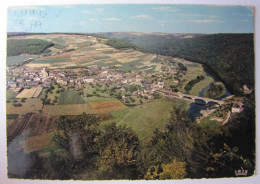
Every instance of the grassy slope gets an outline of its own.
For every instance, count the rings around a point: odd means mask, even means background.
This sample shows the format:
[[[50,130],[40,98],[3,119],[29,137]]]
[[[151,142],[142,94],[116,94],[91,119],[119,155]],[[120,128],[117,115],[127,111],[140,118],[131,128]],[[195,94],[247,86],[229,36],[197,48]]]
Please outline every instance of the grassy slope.
[[[163,127],[170,115],[170,113],[173,107],[178,107],[187,109],[188,105],[188,102],[184,100],[174,99],[162,99],[160,100],[156,100],[144,105],[125,109],[114,112],[111,113],[113,117],[113,119],[101,122],[101,127],[105,127],[104,126],[112,123],[113,122],[117,123],[117,125],[126,125],[127,127],[131,127],[138,135],[141,140],[145,139],[145,138],[150,136],[153,132],[155,128],[159,128]]]
[[[199,124],[199,126],[204,127],[202,128],[208,127],[212,129],[214,129],[218,126],[219,126],[220,123],[218,121],[214,120],[210,120],[210,118],[211,116],[207,117],[206,117],[201,120]]]

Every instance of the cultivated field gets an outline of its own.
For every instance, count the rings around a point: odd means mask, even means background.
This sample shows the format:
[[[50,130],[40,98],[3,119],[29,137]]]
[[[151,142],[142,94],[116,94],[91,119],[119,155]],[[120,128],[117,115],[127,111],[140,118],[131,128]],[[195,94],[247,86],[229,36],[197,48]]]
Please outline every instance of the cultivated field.
[[[83,99],[81,95],[79,95],[79,92],[78,92],[73,89],[68,89],[66,90],[60,94],[60,96],[59,105],[74,104],[82,104],[86,103],[84,99]]]
[[[42,101],[38,98],[27,98],[25,102],[21,102],[22,106],[18,107],[14,107],[12,103],[7,103],[6,106],[6,110],[7,114],[16,114],[23,115],[29,112],[33,112],[38,113],[42,108]]]
[[[25,89],[20,93],[15,97],[17,98],[30,98],[34,97],[34,98],[38,97],[42,90],[42,87],[36,87],[29,89]]]
[[[137,70],[149,72],[159,71],[161,66],[160,63],[151,62],[154,58],[153,54],[144,53],[132,49],[118,50],[101,42],[98,41],[97,38],[91,36],[77,35],[64,35],[60,34],[58,35],[52,34],[54,35],[32,35],[21,37],[13,37],[21,39],[36,38],[46,40],[54,43],[54,46],[49,48],[51,51],[42,57],[28,64],[27,63],[27,67],[33,67],[37,68],[44,67],[54,67],[64,68],[74,66],[88,66],[97,65],[101,67],[106,66],[117,66],[125,71],[132,70]],[[21,62],[19,60],[14,62]]]
[[[66,105],[45,105],[43,109],[43,112],[46,113],[51,116],[68,115],[78,115],[84,113],[88,114],[92,114],[96,113],[89,104],[68,104]]]
[[[26,138],[22,141],[20,143],[21,148],[23,149],[25,153],[36,151],[38,151],[47,148],[55,146],[55,143],[53,139],[54,133],[55,132],[51,132],[47,133],[39,135],[28,137]]]
[[[157,100],[150,102],[152,103],[147,103],[140,106],[137,106],[132,108],[128,108],[112,112],[111,113],[112,117],[108,120],[104,121],[101,122],[101,127],[103,127],[110,124],[114,122],[118,125],[126,125],[127,127],[131,127],[138,135],[138,137],[142,140],[150,136],[156,128],[160,128],[164,126],[166,122],[166,120],[170,117],[170,113],[174,107],[178,107],[180,108],[187,109],[188,107],[189,102],[178,99],[160,99],[162,100]]]
[[[92,108],[95,112],[95,113],[100,114],[107,113],[123,109],[127,108],[126,106],[119,101],[117,100],[111,100],[109,101],[92,102],[90,104]]]

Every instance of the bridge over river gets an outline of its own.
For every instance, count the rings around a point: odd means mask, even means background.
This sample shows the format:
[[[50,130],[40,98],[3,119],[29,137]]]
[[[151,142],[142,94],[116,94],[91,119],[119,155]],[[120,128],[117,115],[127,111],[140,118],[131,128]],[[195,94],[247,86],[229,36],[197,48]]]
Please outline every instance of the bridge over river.
[[[175,93],[167,91],[163,91],[159,90],[159,92],[163,93],[164,96],[175,98],[179,98],[193,100],[191,101],[201,100],[205,101],[206,105],[207,104],[210,102],[217,103],[215,104],[219,105],[225,104],[225,101],[212,99],[207,98],[203,97],[195,96],[187,94],[184,94],[179,92]]]
[[[198,100],[202,100],[206,102],[207,105],[208,103],[209,102],[213,102],[218,104],[221,105],[225,103],[225,101],[211,99],[203,97],[195,96],[186,94],[178,93],[177,93],[180,97],[184,98],[188,98],[194,100],[192,101]]]

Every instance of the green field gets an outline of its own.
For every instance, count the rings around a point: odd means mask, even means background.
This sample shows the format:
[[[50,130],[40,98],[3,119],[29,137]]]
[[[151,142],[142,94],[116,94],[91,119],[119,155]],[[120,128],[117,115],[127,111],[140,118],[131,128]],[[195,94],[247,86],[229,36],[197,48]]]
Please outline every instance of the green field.
[[[68,46],[60,44],[59,44],[54,44],[54,46],[53,47],[57,49],[63,49]]]
[[[91,41],[87,41],[83,42],[77,43],[76,44],[75,43],[76,47],[81,48],[87,47],[93,44],[93,42]]]
[[[129,111],[129,113],[120,121],[116,124],[126,125],[127,127],[131,127],[138,135],[141,141],[142,140],[151,135],[153,132],[155,128],[160,128],[164,126],[167,120],[170,116],[170,113],[173,107],[180,107],[184,108],[188,105],[187,101],[185,101],[177,99],[168,99],[166,100],[156,100],[148,104],[145,104],[141,106],[136,107]]]
[[[34,59],[38,57],[35,55],[19,55],[17,56],[11,56],[7,57],[7,65],[10,66],[11,66],[21,63],[30,58],[34,58]]]
[[[121,110],[115,111],[111,113],[112,117],[111,119],[104,121],[103,120],[100,124],[100,128],[103,129],[105,129],[103,128],[107,125],[109,125],[113,123],[117,123],[124,118],[124,117],[131,109],[129,108],[125,108],[127,109],[123,109]]]
[[[95,96],[91,97],[85,97],[84,100],[85,98],[87,102],[99,102],[104,101],[117,100],[114,98],[108,97],[110,98],[104,97],[98,97]]]
[[[57,58],[55,59],[42,59],[33,61],[33,63],[53,63],[64,62],[68,62],[72,60],[68,58]]]
[[[213,82],[214,82],[214,79],[212,77],[206,76],[204,77],[206,78],[197,83],[193,86],[189,93],[192,95],[197,96],[199,96],[200,91],[206,87]]]
[[[126,63],[121,63],[122,66],[119,68],[122,69],[124,71],[141,70],[148,68],[150,67],[148,66],[146,66],[142,64],[143,59],[139,59],[134,61]],[[139,66],[141,67],[136,67]]]
[[[52,41],[55,43],[62,44],[60,45],[65,45],[66,43],[66,39],[64,37],[60,36],[61,37],[52,38]]]
[[[43,112],[46,113],[51,116],[68,115],[79,115],[83,113],[89,114],[93,114],[95,113],[91,107],[88,103],[84,103],[86,104],[76,104],[58,105],[44,105]]]
[[[98,56],[94,57],[94,60],[109,59],[111,57],[109,56]]]
[[[217,121],[215,120],[210,120],[210,116],[208,117],[206,117],[201,120],[199,124],[199,126],[203,127],[204,128],[209,127],[207,128],[214,129],[221,124]]]
[[[106,125],[110,124],[114,122],[118,125],[126,125],[127,127],[131,127],[138,135],[138,137],[142,140],[150,136],[153,132],[155,128],[162,128],[165,124],[167,120],[170,116],[170,113],[174,106],[175,107],[180,108],[187,109],[188,107],[189,102],[184,100],[176,99],[163,99],[159,100],[155,100],[150,103],[145,104],[134,107],[116,111],[111,113],[112,117],[111,119],[101,122],[101,128],[102,128]]]
[[[54,90],[53,88],[52,93],[48,93],[48,98],[51,99],[52,102],[55,98],[55,96],[57,96],[59,100],[60,94],[61,93],[57,93],[55,92],[59,89],[60,90],[57,85],[54,85]]]
[[[42,109],[42,100],[41,102],[40,98],[27,98],[25,102],[21,102],[20,100],[17,101],[23,105],[20,107],[15,107],[11,104],[13,103],[7,103],[6,106],[6,113],[9,114],[16,114],[23,115],[30,112],[34,112],[38,113],[38,111]]]
[[[93,63],[92,62],[96,60],[86,61],[82,61],[78,63],[83,64],[89,65],[88,64],[92,65],[92,64],[96,65],[100,67],[104,67],[116,65],[121,65],[121,63],[117,61],[112,59],[107,60],[103,59],[105,60],[99,60]],[[111,62],[106,62],[109,61]]]
[[[74,89],[68,89],[63,92],[62,92],[60,96],[59,105],[74,104],[82,104],[86,103],[82,96],[81,96],[78,91],[77,93]]]
[[[6,100],[8,100],[16,97],[17,94],[14,93],[10,90],[6,90]]]

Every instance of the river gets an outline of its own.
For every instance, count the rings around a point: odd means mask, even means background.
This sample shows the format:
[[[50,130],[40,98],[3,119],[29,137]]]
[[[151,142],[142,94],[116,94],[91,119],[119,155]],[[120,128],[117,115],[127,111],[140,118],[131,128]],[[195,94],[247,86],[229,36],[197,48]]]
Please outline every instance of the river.
[[[209,107],[193,103],[191,103],[188,110],[188,115],[190,119],[194,122],[197,116],[198,117],[202,116],[203,115],[199,112],[202,110],[205,110],[209,108],[211,107]],[[204,97],[204,93],[208,90],[213,83],[210,84],[201,90],[199,94],[200,97]],[[220,100],[221,100],[226,97],[231,95],[231,94],[227,89],[226,87],[225,90],[225,94],[215,99]],[[206,75],[214,79],[214,82],[220,82],[216,77],[211,74],[210,74],[206,72]]]

